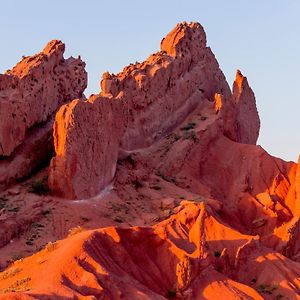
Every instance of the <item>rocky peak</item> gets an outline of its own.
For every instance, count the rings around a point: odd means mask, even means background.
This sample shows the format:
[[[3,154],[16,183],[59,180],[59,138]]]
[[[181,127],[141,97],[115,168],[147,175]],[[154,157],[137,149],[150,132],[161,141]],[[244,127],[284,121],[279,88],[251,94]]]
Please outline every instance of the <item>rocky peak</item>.
[[[242,143],[251,144],[256,144],[259,134],[260,125],[260,121],[256,105],[255,95],[249,85],[246,76],[245,78],[239,69],[236,73],[236,78],[233,84],[233,102],[235,103],[237,115],[236,114],[237,137],[237,141]]]
[[[166,37],[162,39],[161,44],[161,51],[162,51],[171,56],[174,57],[187,55],[188,51],[194,56],[199,55],[200,49],[206,48],[206,35],[204,30],[202,26],[198,23],[193,22],[188,24],[187,22],[183,22],[176,25],[176,26]]]

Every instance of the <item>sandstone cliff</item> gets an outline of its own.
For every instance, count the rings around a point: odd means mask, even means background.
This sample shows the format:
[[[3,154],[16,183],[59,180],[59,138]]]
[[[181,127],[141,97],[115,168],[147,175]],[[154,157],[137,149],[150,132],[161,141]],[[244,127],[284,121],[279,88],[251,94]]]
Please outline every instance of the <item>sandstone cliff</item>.
[[[102,90],[100,96],[93,96],[88,100],[84,102],[77,100],[72,104],[62,108],[57,115],[55,123],[55,133],[56,157],[52,160],[49,177],[49,183],[53,191],[64,197],[71,198],[85,198],[94,196],[110,183],[114,177],[119,149],[120,154],[149,146],[173,130],[198,106],[206,100],[213,102],[216,93],[222,95],[224,104],[222,108],[227,117],[224,127],[230,134],[231,138],[237,141],[255,144],[259,130],[259,118],[256,110],[254,94],[249,87],[246,79],[240,75],[235,84],[233,96],[210,48],[206,46],[206,38],[205,33],[201,25],[197,23],[180,23],[161,41],[161,51],[150,56],[145,62],[125,67],[123,71],[116,75],[104,74],[101,83]],[[242,122],[244,115],[248,115],[251,126]],[[111,105],[120,107],[116,110],[108,109]],[[70,117],[64,118],[65,110]],[[110,141],[110,135],[114,136],[114,141]],[[94,145],[86,148],[85,145]],[[84,131],[84,136],[79,135]],[[103,157],[95,159],[99,155]]]
[[[80,58],[76,59],[72,57],[65,60],[63,57],[65,46],[61,41],[54,40],[49,42],[42,52],[33,56],[25,57],[12,69],[0,75],[0,184],[4,185],[16,179],[26,176],[44,160],[50,158],[53,147],[51,127],[53,122],[53,117],[57,109],[63,104],[77,97],[82,97],[87,84],[87,75],[84,68],[85,64]]]

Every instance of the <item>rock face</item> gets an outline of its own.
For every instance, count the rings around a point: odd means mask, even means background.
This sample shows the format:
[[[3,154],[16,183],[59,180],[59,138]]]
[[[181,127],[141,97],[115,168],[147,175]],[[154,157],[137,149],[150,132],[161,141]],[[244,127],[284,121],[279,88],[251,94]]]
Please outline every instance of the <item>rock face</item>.
[[[256,106],[255,97],[253,92],[248,83],[247,78],[243,76],[239,69],[236,74],[236,79],[233,85],[233,99],[236,104],[237,108],[237,112],[236,121],[238,137],[237,141],[242,143],[251,144],[255,144],[258,138],[260,126],[260,122]]]
[[[75,100],[68,104],[61,107],[56,116],[54,127],[54,139],[56,156],[51,162],[50,167],[49,180],[50,186],[56,190],[59,195],[69,198],[75,198],[79,196],[83,198],[98,194],[103,187],[109,184],[115,173],[117,158],[118,160],[119,142],[120,138],[124,130],[124,121],[122,111],[122,103],[119,101],[114,101],[96,96],[92,96],[86,103],[81,100]]]
[[[56,157],[52,161],[49,174],[49,183],[52,190],[63,197],[72,198],[82,198],[94,196],[112,180],[117,161],[117,148],[122,153],[146,147],[160,139],[181,123],[191,111],[206,100],[213,102],[216,94],[222,95],[224,103],[222,108],[227,121],[226,130],[230,132],[231,138],[239,142],[242,135],[247,143],[255,143],[259,129],[259,121],[255,105],[255,98],[244,77],[237,82],[241,85],[239,91],[235,91],[233,96],[213,54],[206,44],[206,37],[202,26],[198,23],[180,23],[161,41],[161,51],[152,55],[144,62],[129,66],[117,75],[104,74],[101,83],[101,96],[93,96],[86,102],[76,101],[60,111],[56,118],[55,128],[65,128],[55,133]],[[240,124],[243,116],[251,111],[254,120],[250,127],[244,127]],[[114,105],[120,107],[115,114],[114,108],[108,113],[106,109],[107,105],[97,102],[118,102]],[[108,134],[119,138],[114,140],[109,146],[102,142],[110,139],[109,137],[101,138]],[[91,107],[90,103],[99,108],[91,109],[87,117],[84,106]],[[64,119],[62,111],[68,111],[67,115],[73,117]],[[76,151],[80,149],[85,149],[85,153],[81,155]],[[92,159],[100,154],[105,157],[99,159]],[[92,147],[86,147],[87,143],[95,145]],[[64,181],[59,180],[64,173]],[[80,132],[86,132],[83,138]],[[98,119],[103,125],[99,126]],[[98,179],[94,182],[95,174]],[[123,132],[120,134],[119,126]]]
[[[39,126],[43,127],[42,131],[45,131],[45,124],[53,122],[51,119],[59,106],[75,98],[83,96],[83,92],[87,84],[87,75],[84,68],[85,64],[80,58],[76,59],[72,57],[65,60],[63,57],[65,46],[61,41],[54,40],[49,42],[42,52],[33,56],[25,57],[12,69],[0,76],[0,155],[1,159],[0,166],[0,183],[4,184],[27,175],[35,166],[35,161],[38,161],[41,157],[46,156],[51,146],[47,147],[48,142],[48,138],[41,134],[41,140],[37,142],[37,129]],[[3,170],[8,164],[14,166],[14,171],[10,167],[10,174],[5,175]],[[35,149],[44,149],[44,153],[35,157]]]

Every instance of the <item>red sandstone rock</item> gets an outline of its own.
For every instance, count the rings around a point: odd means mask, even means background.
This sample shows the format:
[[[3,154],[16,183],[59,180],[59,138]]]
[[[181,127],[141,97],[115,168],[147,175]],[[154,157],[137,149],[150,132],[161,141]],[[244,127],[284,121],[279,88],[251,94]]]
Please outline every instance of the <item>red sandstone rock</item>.
[[[102,92],[86,101],[79,99],[61,107],[56,115],[54,134],[56,156],[50,163],[49,184],[59,195],[69,198],[87,198],[103,191],[94,198],[68,202],[52,196],[34,196],[26,191],[26,185],[17,186],[18,194],[8,192],[0,194],[1,246],[1,266],[6,266],[5,261],[12,251],[25,249],[28,255],[47,241],[63,238],[70,232],[81,231],[79,225],[92,230],[49,244],[45,249],[28,258],[16,262],[0,274],[0,289],[4,299],[55,299],[59,297],[97,299],[163,299],[175,297],[181,299],[278,299],[282,298],[299,299],[300,281],[299,263],[300,259],[299,225],[300,163],[287,162],[271,156],[259,146],[255,145],[259,129],[259,122],[254,95],[245,78],[238,71],[232,95],[214,57],[206,46],[204,30],[196,23],[178,25],[161,43],[162,51],[151,56],[145,62],[127,67],[117,75],[104,74],[101,82]],[[28,161],[31,142],[27,139],[24,143],[22,161]],[[39,142],[34,149],[44,148],[47,142]],[[10,173],[14,162],[7,164]],[[22,245],[29,240],[33,245]],[[159,219],[164,221],[152,227]],[[43,130],[38,133],[45,137]],[[34,134],[38,141],[43,140]]]
[[[259,293],[293,297],[300,287],[299,274],[299,264],[290,260],[275,252],[271,252],[261,244],[257,236],[244,235],[223,224],[210,209],[201,204],[192,204],[186,203],[177,214],[153,227],[115,228],[111,227],[79,233],[65,240],[49,245],[32,257],[16,262],[0,276],[5,279],[0,281],[0,289],[4,289],[25,278],[30,280],[20,282],[18,289],[26,290],[21,294],[10,294],[15,297],[28,295],[36,299],[40,297],[79,297],[83,295],[96,298],[127,299],[143,299],[165,299],[176,295],[177,299],[212,299],[221,294],[228,299],[264,299]],[[278,273],[277,268],[285,271]],[[291,279],[294,284],[289,284]]]
[[[44,143],[45,135],[40,134],[42,140],[37,140],[39,126],[43,127],[42,132],[47,126],[45,124],[51,122],[51,118],[60,105],[77,97],[82,97],[85,88],[87,84],[87,75],[84,69],[85,65],[80,58],[76,59],[72,57],[65,60],[63,57],[65,47],[63,43],[54,39],[46,46],[42,52],[33,56],[26,57],[13,68],[0,76],[0,154],[1,158],[0,167],[0,184],[5,184],[14,179],[21,178],[29,174],[35,167],[38,161],[49,154],[46,153],[51,146],[51,141]],[[11,166],[8,174],[4,174],[9,164]],[[48,134],[51,136],[51,126],[48,126]],[[31,150],[31,156],[28,154]],[[36,151],[39,153],[35,156]]]
[[[233,85],[233,100],[236,104],[237,108],[237,117],[236,115],[238,142],[250,144],[255,144],[258,138],[260,126],[260,122],[258,114],[256,107],[255,97],[253,92],[248,83],[247,78],[243,76],[241,72],[237,69],[236,79]]]
[[[70,138],[68,142],[68,148],[64,149],[65,144],[59,136],[60,132],[56,130],[55,139],[56,149],[62,149],[53,160],[50,170],[50,185],[52,190],[65,197],[80,198],[95,196],[113,178],[117,160],[115,155],[110,156],[111,159],[93,160],[93,157],[106,152],[116,153],[117,142],[112,143],[112,148],[101,142],[97,141],[97,136],[104,136],[108,134],[118,136],[110,122],[111,117],[115,120],[114,124],[122,124],[125,133],[119,138],[120,150],[131,151],[148,146],[163,136],[183,121],[186,116],[198,105],[206,99],[213,101],[215,93],[222,93],[224,97],[231,98],[231,93],[228,86],[215,58],[210,49],[206,45],[206,39],[204,31],[199,23],[183,23],[176,26],[161,43],[161,51],[151,56],[144,62],[129,66],[117,75],[104,74],[101,83],[102,90],[101,97],[92,97],[86,104],[106,101],[115,102],[122,102],[123,109],[118,114],[103,112],[97,109],[91,110],[88,122],[81,123],[75,120],[70,133],[68,127],[60,124],[65,122],[61,116],[56,117],[56,127],[65,127],[62,136],[77,135],[77,139]],[[89,164],[104,176],[97,184],[93,184],[94,172],[89,170]],[[81,130],[95,127],[92,138],[89,134],[80,137]],[[73,162],[75,172],[70,172],[70,165],[65,161],[70,161],[75,154],[78,160]],[[61,174],[65,174],[66,180],[72,185],[58,184]],[[98,150],[95,154],[92,148],[86,148],[86,143],[90,139],[89,143],[93,143]],[[83,155],[75,151],[77,147],[87,149]],[[101,116],[103,126],[98,127],[97,120]],[[105,115],[109,116],[106,123]],[[74,103],[69,109],[76,106]],[[80,182],[79,186],[73,183]],[[70,188],[73,192],[69,192]]]
[[[50,166],[49,181],[49,185],[59,194],[67,198],[73,199],[78,197],[85,198],[98,194],[104,187],[110,183],[115,173],[116,163],[118,157],[119,145],[119,141],[124,129],[122,114],[122,103],[118,101],[110,101],[109,99],[93,96],[87,101],[75,100],[69,104],[61,107],[56,116],[54,127],[54,136],[56,157],[52,159]]]

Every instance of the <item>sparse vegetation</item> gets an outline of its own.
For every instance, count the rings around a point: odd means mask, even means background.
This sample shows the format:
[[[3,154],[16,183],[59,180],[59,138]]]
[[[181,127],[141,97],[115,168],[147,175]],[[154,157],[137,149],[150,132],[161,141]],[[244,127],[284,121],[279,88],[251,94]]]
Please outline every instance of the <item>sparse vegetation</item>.
[[[6,206],[6,204],[8,200],[9,199],[4,196],[1,196],[0,199],[0,209],[7,207]]]
[[[22,271],[22,269],[20,268],[11,268],[5,271],[1,274],[0,275],[0,280],[4,280],[10,278],[14,276],[18,273]]]
[[[90,218],[83,216],[80,217],[82,221],[87,222],[91,220]]]
[[[33,246],[33,244],[34,244],[32,240],[27,240],[25,243],[26,245]]]
[[[189,139],[195,141],[197,141],[197,137],[195,131],[188,131],[186,132],[185,132],[182,138],[184,139],[182,140],[186,140]]]
[[[187,125],[179,129],[186,131],[190,130],[195,128],[196,124],[195,122],[189,122]]]
[[[85,230],[84,228],[80,226],[75,226],[77,227],[74,227],[70,229],[69,229],[68,233],[69,231],[68,237],[75,235],[81,232],[85,231]]]
[[[49,209],[45,209],[42,211],[42,215],[45,216],[51,213],[51,210]]]
[[[21,279],[20,279],[15,282],[7,288],[3,289],[2,291],[3,293],[14,292],[22,292],[27,291],[29,290],[28,285],[28,284],[31,279],[30,277],[26,277]]]
[[[259,293],[263,293],[271,295],[278,287],[278,285],[274,284],[269,285],[261,284],[260,284],[257,289]]]
[[[11,261],[14,262],[19,260],[23,258],[23,254],[21,253],[14,253],[11,258]]]
[[[114,219],[115,222],[119,223],[123,223],[124,221],[122,217],[120,216],[116,216]]]
[[[56,249],[58,245],[56,242],[48,242],[45,246],[45,248],[44,246],[45,251],[50,252]]]
[[[34,223],[30,226],[32,226],[32,228],[44,228],[45,226],[43,224],[39,223]]]
[[[165,175],[162,171],[158,171],[157,170],[156,175],[160,177],[164,180],[168,182],[170,182],[175,183],[176,181],[175,177],[171,176],[169,176]]]
[[[31,182],[29,186],[29,192],[34,193],[40,195],[44,195],[50,192],[47,181],[47,177],[45,177],[41,180],[39,180]]]

